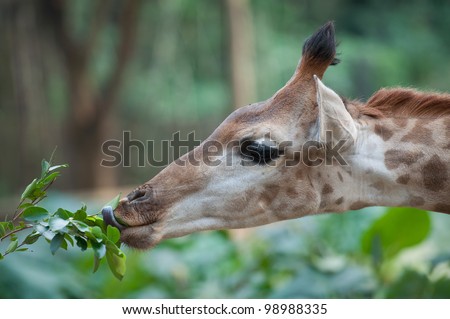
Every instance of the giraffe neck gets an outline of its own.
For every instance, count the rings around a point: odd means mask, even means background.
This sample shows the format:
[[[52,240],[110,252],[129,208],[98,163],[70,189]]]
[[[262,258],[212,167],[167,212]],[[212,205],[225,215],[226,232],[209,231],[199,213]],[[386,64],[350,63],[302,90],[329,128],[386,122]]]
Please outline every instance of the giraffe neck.
[[[360,121],[358,131],[355,152],[346,158],[348,166],[329,166],[316,171],[321,177],[316,176],[313,180],[317,181],[316,187],[321,194],[321,211],[335,212],[358,209],[370,206],[407,206],[450,214],[450,117],[445,117],[438,119],[373,119]]]

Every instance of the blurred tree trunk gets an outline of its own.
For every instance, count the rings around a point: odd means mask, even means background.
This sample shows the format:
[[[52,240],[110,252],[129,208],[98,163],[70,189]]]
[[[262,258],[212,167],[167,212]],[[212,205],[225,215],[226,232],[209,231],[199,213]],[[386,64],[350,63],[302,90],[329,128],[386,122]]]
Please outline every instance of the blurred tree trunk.
[[[250,1],[246,0],[226,0],[226,5],[228,14],[229,36],[231,75],[231,81],[233,92],[233,106],[237,108],[256,101],[256,83],[254,67],[254,45],[253,22]]]
[[[0,77],[2,85],[0,95],[0,113],[4,120],[2,127],[8,134],[2,134],[0,142],[4,151],[2,157],[2,171],[0,175],[9,185],[1,183],[0,188],[5,187],[13,189],[17,187],[21,187],[31,179],[34,175],[39,164],[34,162],[34,158],[43,156],[43,146],[50,136],[49,129],[45,125],[45,118],[49,116],[47,107],[48,101],[44,88],[46,75],[43,51],[45,50],[47,44],[46,40],[39,31],[40,19],[37,2],[29,1],[18,1],[6,0],[0,3],[0,29],[2,30],[1,41],[3,45],[1,61]]]
[[[44,0],[43,10],[50,22],[56,37],[57,49],[61,54],[68,73],[66,73],[69,93],[69,109],[66,130],[67,142],[63,147],[68,148],[72,188],[90,188],[102,186],[113,186],[117,184],[116,170],[109,168],[101,167],[100,163],[102,158],[101,145],[107,138],[107,133],[113,124],[113,117],[111,113],[118,97],[122,82],[123,75],[132,53],[135,41],[138,11],[140,6],[140,0],[124,1],[118,21],[119,37],[116,55],[116,63],[109,77],[100,89],[96,88],[89,72],[89,67],[99,34],[111,9],[111,1],[105,0],[97,0],[94,14],[88,29],[87,35],[83,41],[77,41],[69,28],[67,2],[62,0]]]

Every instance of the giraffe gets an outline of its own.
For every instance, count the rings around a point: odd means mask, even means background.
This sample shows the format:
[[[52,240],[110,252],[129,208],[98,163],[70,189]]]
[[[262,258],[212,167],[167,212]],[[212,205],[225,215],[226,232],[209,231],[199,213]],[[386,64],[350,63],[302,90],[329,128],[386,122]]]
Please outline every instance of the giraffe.
[[[406,206],[450,214],[450,94],[424,93],[409,89],[396,88],[378,90],[366,103],[341,97],[321,81],[328,66],[337,64],[334,24],[329,21],[304,42],[301,60],[290,80],[269,99],[239,108],[227,117],[206,140],[190,152],[171,163],[152,179],[137,188],[121,200],[114,212],[110,209],[103,210],[105,222],[121,229],[121,240],[127,245],[140,249],[151,248],[163,239],[183,236],[197,231],[223,229],[245,228],[322,213],[337,213],[372,206]]]

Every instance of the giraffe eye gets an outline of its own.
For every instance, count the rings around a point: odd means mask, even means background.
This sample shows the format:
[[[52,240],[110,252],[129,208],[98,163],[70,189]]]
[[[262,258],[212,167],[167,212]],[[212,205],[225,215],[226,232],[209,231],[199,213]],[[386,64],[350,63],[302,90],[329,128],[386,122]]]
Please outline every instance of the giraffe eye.
[[[244,160],[252,162],[257,164],[264,165],[277,158],[281,155],[276,145],[270,145],[260,142],[250,140],[246,140],[241,142],[240,147],[240,153]]]

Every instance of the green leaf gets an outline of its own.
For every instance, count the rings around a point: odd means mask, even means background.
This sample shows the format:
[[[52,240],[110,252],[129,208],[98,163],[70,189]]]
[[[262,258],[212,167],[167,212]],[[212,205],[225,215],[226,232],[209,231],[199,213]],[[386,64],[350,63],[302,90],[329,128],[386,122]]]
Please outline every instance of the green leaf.
[[[54,181],[60,174],[60,172],[54,172],[50,174],[44,178],[41,182],[42,185],[46,185]]]
[[[4,257],[0,252],[0,259],[1,261]]]
[[[114,243],[118,242],[120,239],[120,233],[119,229],[110,225],[108,225],[107,228],[107,236],[110,241]]]
[[[94,252],[94,267],[93,271],[94,273],[97,271],[100,264],[101,259],[105,256],[106,252],[106,246],[102,243],[98,243],[94,241],[91,241],[91,244],[93,248]]]
[[[101,259],[105,256],[106,252],[106,246],[102,243],[91,242],[91,244],[93,248],[95,256],[96,256],[100,259]]]
[[[29,249],[27,247],[23,247],[18,249],[17,248],[16,252],[21,252],[26,251]]]
[[[42,220],[49,216],[48,211],[44,208],[37,206],[30,206],[25,209],[22,216],[24,220],[31,222],[37,222]]]
[[[107,251],[111,252],[111,253],[119,255],[124,253],[120,250],[120,249],[116,244],[109,240],[108,241],[107,239],[106,244]]]
[[[3,237],[6,233],[5,227],[1,224],[3,223],[0,223],[0,237]]]
[[[427,212],[412,208],[402,208],[391,208],[381,217],[372,224],[364,233],[361,241],[362,249],[365,253],[379,256],[380,253],[376,251],[381,249],[382,258],[392,258],[402,250],[420,243],[426,238],[430,231],[430,218]]]
[[[14,230],[15,228],[13,223],[9,221],[7,222],[0,222],[0,226],[5,230],[5,233],[11,230]]]
[[[101,259],[99,259],[95,254],[94,257],[94,262],[93,273],[95,273],[98,269],[99,268]]]
[[[68,164],[62,164],[60,165],[51,166],[48,171],[50,172],[55,170],[57,169],[70,167],[69,166]]]
[[[44,177],[47,173],[50,167],[50,163],[48,163],[44,158],[41,163],[41,179],[44,178]]]
[[[111,271],[115,277],[119,279],[120,280],[122,280],[124,275],[125,275],[126,269],[126,258],[125,254],[122,253],[118,255],[111,252],[112,251],[107,251],[106,256],[107,262]]]
[[[45,198],[45,191],[42,190],[40,184],[38,183],[37,187],[30,196],[29,198],[35,200],[33,199],[41,198],[41,197]]]
[[[103,229],[104,228],[104,224],[103,219],[97,216],[93,215],[86,217],[86,222],[90,225],[99,227]]]
[[[65,220],[66,220],[73,216],[74,214],[67,210],[60,208],[56,211],[56,215]]]
[[[68,234],[65,234],[64,238],[72,245],[70,246],[74,246],[74,241],[72,237]]]
[[[29,203],[25,203],[21,204],[19,207],[18,205],[18,209],[23,209],[30,206],[33,206],[33,204]]]
[[[26,188],[22,195],[21,196],[21,200],[23,200],[27,198],[35,191],[37,184],[38,180],[36,179],[34,179]]]
[[[93,226],[91,231],[94,236],[98,239],[103,239],[104,237],[104,235],[100,227],[97,226]]]
[[[4,222],[5,225],[6,223],[6,227],[4,227],[8,230],[12,230],[10,231],[14,230],[14,226],[13,222],[9,221],[8,222]]]
[[[41,234],[39,233],[33,233],[29,235],[28,235],[23,242],[25,244],[30,245],[35,243],[41,236]]]
[[[60,247],[65,250],[67,250],[68,246],[67,242],[65,238],[65,236],[63,236],[62,242]]]
[[[90,242],[102,242],[103,240],[101,237],[100,239],[93,235],[91,231],[88,231],[83,234],[88,238]]]
[[[87,216],[87,214],[85,210],[81,209],[76,211],[73,217],[74,220],[85,221],[85,220]]]
[[[35,225],[34,227],[37,232],[42,235],[44,233],[48,230],[48,227],[44,226],[39,224],[40,225]]]
[[[17,249],[18,245],[18,240],[16,239],[14,240],[12,240],[8,246],[5,252],[5,254],[13,252]]]
[[[55,235],[54,236],[51,240],[50,245],[50,249],[53,256],[56,252],[61,246],[63,242],[64,236],[63,234],[59,234],[59,233]]]
[[[46,239],[50,241],[53,240],[53,239],[55,235],[55,233],[53,232],[54,231],[49,230],[45,231],[43,234],[42,232],[42,236]]]
[[[65,220],[59,217],[52,217],[49,221],[49,226],[52,231],[57,231],[61,230],[68,225],[70,221],[69,220]]]
[[[75,236],[76,244],[79,248],[81,248],[82,251],[85,251],[87,248],[87,242],[84,238],[77,236]]]
[[[76,220],[71,221],[71,222],[79,231],[84,233],[88,231],[89,231],[89,226],[83,222]]]
[[[110,206],[113,210],[116,209],[119,203],[121,196],[120,192],[119,194],[103,206],[103,207]]]

